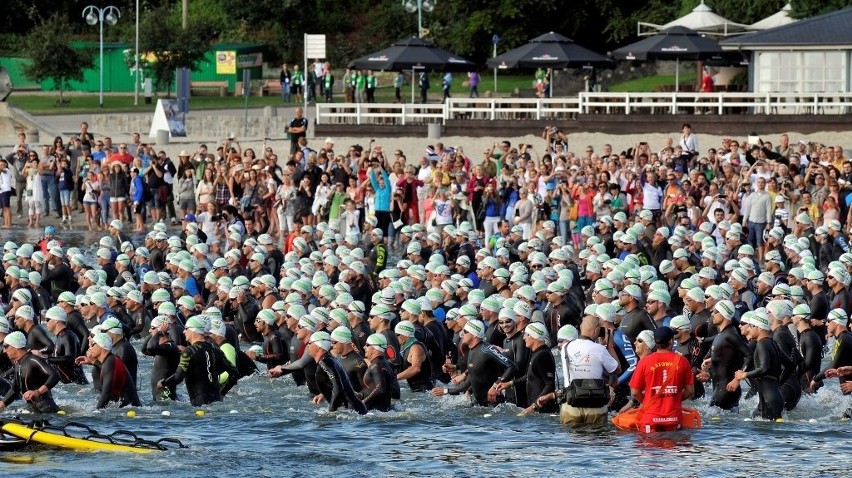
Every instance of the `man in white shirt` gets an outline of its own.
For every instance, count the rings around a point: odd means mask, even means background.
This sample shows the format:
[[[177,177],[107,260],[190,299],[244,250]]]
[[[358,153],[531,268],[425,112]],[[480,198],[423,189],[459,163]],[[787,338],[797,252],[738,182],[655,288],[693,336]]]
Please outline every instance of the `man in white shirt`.
[[[643,209],[650,210],[653,214],[654,221],[657,221],[661,214],[662,199],[664,194],[657,182],[656,178],[656,174],[652,172],[647,172],[643,186]]]
[[[618,374],[620,367],[619,362],[615,358],[614,344],[611,339],[606,347],[596,342],[600,328],[599,317],[588,315],[583,318],[580,328],[580,336],[566,346],[567,368],[565,383],[566,387],[573,381],[580,379],[604,380],[604,373],[609,374],[610,387],[617,382]],[[583,407],[573,406],[566,403],[562,405],[560,416],[563,424],[585,424],[602,423],[606,421],[608,404],[598,407]]]
[[[742,222],[743,226],[748,228],[748,242],[754,247],[758,254],[758,258],[762,263],[764,254],[764,230],[770,229],[772,225],[774,206],[772,199],[769,193],[765,190],[766,182],[765,178],[759,177],[756,182],[757,189],[747,197],[748,201],[743,200],[742,217]]]

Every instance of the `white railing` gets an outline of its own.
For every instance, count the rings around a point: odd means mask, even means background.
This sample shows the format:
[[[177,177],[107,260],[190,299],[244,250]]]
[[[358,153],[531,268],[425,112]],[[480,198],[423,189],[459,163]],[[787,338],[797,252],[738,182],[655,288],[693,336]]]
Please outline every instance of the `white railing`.
[[[775,93],[729,92],[705,93],[681,92],[627,93],[603,92],[580,92],[577,97],[540,99],[510,98],[450,98],[445,104],[362,103],[316,103],[316,122],[323,125],[346,124],[396,125],[443,124],[452,119],[489,120],[524,120],[567,119],[583,114],[692,114],[697,113],[730,114],[743,113],[763,115],[778,114],[846,114],[852,112],[852,93]]]
[[[545,99],[525,98],[480,98],[476,99],[460,98],[451,98],[448,102],[447,119],[507,120],[524,119],[532,119],[537,120],[553,118],[566,118],[580,113],[580,98],[575,97],[567,98],[551,98]]]
[[[700,93],[690,92],[630,93],[594,93],[579,93],[582,114],[606,113],[629,114],[643,113],[660,114],[692,114],[698,112],[721,114],[732,113],[771,114],[846,114],[852,107],[852,93],[770,93],[736,92]]]
[[[348,124],[399,125],[437,123],[443,124],[447,116],[445,104],[416,104],[394,103],[316,103],[316,123],[326,125],[333,124]]]

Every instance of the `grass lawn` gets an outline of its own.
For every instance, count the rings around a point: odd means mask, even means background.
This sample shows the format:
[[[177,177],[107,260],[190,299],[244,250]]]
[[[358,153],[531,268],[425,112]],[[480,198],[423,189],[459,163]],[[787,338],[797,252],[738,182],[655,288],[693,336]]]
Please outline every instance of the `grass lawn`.
[[[658,75],[656,76],[645,77],[614,84],[609,86],[608,90],[612,92],[654,92],[657,86],[664,85],[675,85],[675,75]],[[694,71],[689,72],[682,72],[679,77],[679,82],[681,86],[689,84],[694,84],[696,81],[696,75]]]
[[[65,104],[58,106],[58,93],[52,92],[29,93],[25,92],[16,92],[9,97],[9,103],[35,115],[67,114],[101,112],[151,112],[153,105],[144,104],[144,97],[140,94],[139,105],[133,105],[133,94],[105,95],[103,110],[99,105],[99,97],[97,93],[68,93],[64,95]],[[224,97],[204,95],[191,97],[191,110],[220,109],[243,109],[245,98],[230,96]],[[497,93],[502,96],[512,95],[517,88],[532,88],[533,75],[513,75],[501,72],[498,75]],[[468,97],[469,89],[462,84],[468,79],[465,73],[458,73],[453,75],[451,95],[461,97]],[[251,96],[248,103],[249,107],[282,106],[280,97],[275,95],[265,97]],[[377,88],[376,96],[377,102],[394,102],[394,89],[388,85]],[[482,73],[479,91],[482,97],[486,91],[494,90],[493,72]],[[430,76],[430,97],[441,94],[441,80],[444,75],[434,74]],[[410,76],[403,90],[403,99],[410,99],[411,93]],[[343,94],[335,92],[335,101],[340,102]],[[415,84],[415,95],[419,100],[419,89]],[[154,105],[158,97],[154,96]]]
[[[58,106],[58,95],[52,94],[37,94],[13,93],[7,102],[34,115],[89,113],[100,111],[107,112],[143,112],[150,113],[156,103],[156,96],[153,105],[144,104],[144,97],[140,96],[139,105],[133,106],[133,94],[105,96],[103,110],[99,105],[99,97],[97,93],[64,95],[65,104]],[[210,109],[243,108],[245,99],[241,97],[197,96],[191,99],[191,109],[195,110]],[[271,105],[281,105],[280,97],[264,97],[254,96],[249,98],[249,107],[261,107]]]
[[[106,112],[152,112],[153,105],[144,104],[144,97],[140,95],[140,105],[133,106],[133,94],[109,95],[105,97],[103,110],[99,106],[98,93],[73,93],[65,95],[66,104],[57,107],[58,94],[45,92],[37,93],[18,92],[10,96],[9,103],[35,115],[90,113],[101,111]],[[610,85],[609,91],[618,92],[653,92],[658,85],[673,85],[675,81],[674,75],[657,75]],[[191,99],[191,109],[195,111],[214,109],[242,109],[245,101],[243,97],[196,96]],[[531,89],[533,80],[532,71],[528,74],[511,74],[504,72],[498,72],[497,94],[502,97],[514,94],[516,89]],[[468,79],[465,73],[455,73],[453,77],[451,93],[454,97],[468,97],[469,89],[462,84]],[[248,107],[283,106],[279,96],[250,96]],[[481,72],[480,96],[484,97],[485,93],[494,89],[493,71]],[[380,86],[376,92],[376,102],[394,102],[394,91],[391,86]],[[431,74],[430,79],[430,100],[441,96],[441,74]],[[694,72],[685,72],[680,75],[680,85],[692,84],[697,80]],[[409,101],[411,96],[410,76],[402,92],[403,99]],[[335,102],[342,102],[342,93],[335,93]],[[419,89],[415,84],[415,97],[419,102]]]

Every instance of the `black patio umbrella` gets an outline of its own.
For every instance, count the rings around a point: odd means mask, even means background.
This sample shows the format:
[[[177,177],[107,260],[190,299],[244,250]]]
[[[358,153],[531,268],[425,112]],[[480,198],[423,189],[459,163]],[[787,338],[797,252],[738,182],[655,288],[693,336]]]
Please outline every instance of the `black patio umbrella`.
[[[413,69],[448,72],[467,72],[476,70],[476,65],[469,61],[419,38],[414,37],[398,42],[387,48],[354,60],[348,64],[348,68],[394,71]]]
[[[606,57],[579,45],[569,38],[557,33],[550,32],[534,38],[525,44],[488,60],[487,65],[491,68],[505,69],[544,68],[576,68],[587,66],[602,68],[614,68],[614,62]]]
[[[722,50],[717,41],[706,37],[689,28],[677,26],[665,30],[659,33],[613,51],[612,56],[617,60],[633,60],[637,61],[656,60],[673,60],[677,62],[676,77],[676,91],[679,83],[679,63],[680,59],[689,60],[705,60],[722,54]]]

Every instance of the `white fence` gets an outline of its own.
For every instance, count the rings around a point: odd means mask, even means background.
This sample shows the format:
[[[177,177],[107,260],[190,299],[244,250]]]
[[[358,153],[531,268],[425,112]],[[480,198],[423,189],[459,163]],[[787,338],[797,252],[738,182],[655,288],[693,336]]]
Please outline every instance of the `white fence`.
[[[532,120],[565,119],[584,114],[734,114],[772,115],[777,114],[846,114],[852,111],[852,93],[763,93],[741,92],[698,93],[690,92],[629,93],[590,92],[580,93],[577,97],[540,99],[505,98],[485,99],[451,98],[444,104],[366,103],[316,103],[316,122],[323,125],[344,124],[400,125],[423,124],[442,124],[451,119],[490,120]]]

